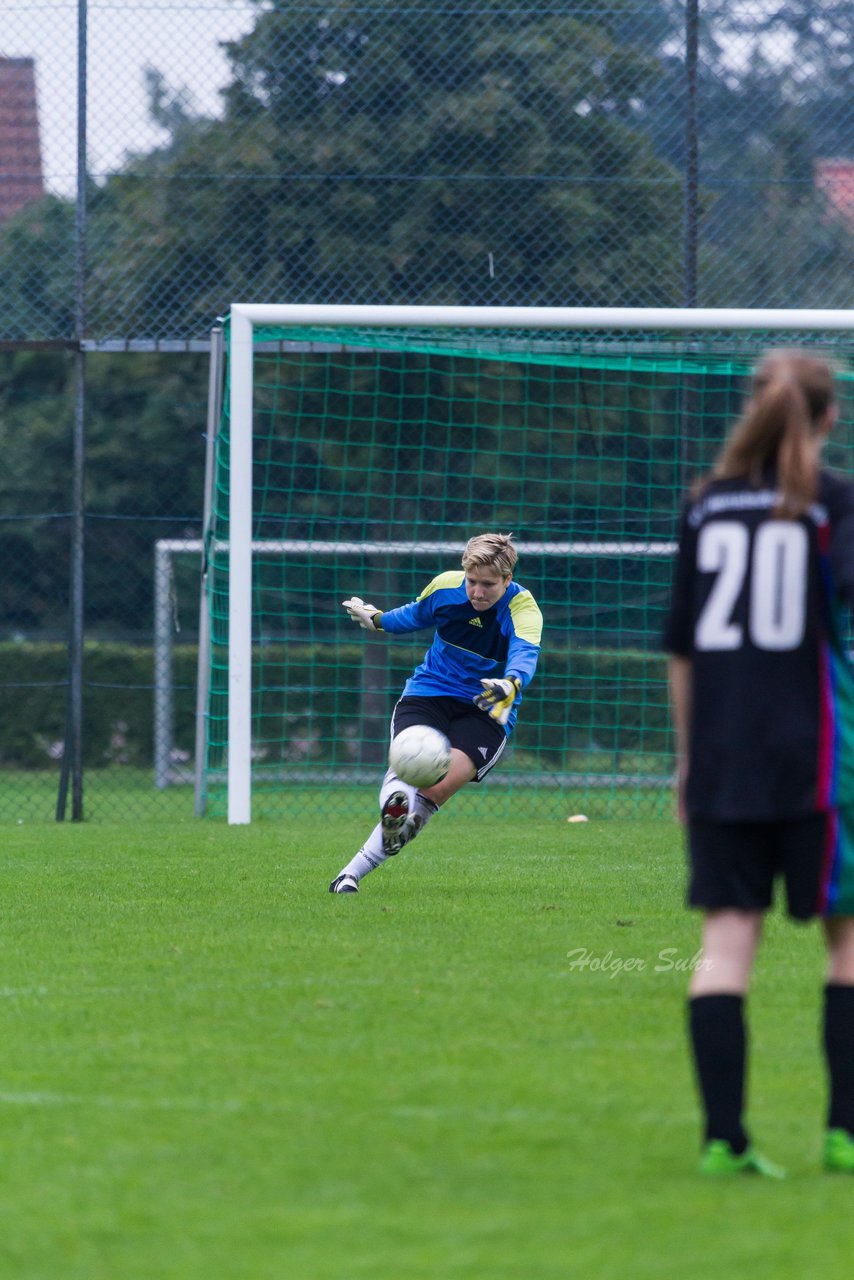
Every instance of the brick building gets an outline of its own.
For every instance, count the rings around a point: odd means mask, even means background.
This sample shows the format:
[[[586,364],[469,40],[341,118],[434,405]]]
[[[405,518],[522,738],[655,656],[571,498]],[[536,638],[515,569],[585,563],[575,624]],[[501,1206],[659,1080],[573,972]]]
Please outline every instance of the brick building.
[[[0,56],[0,223],[5,222],[24,207],[44,194],[39,129],[36,98],[34,61],[30,58],[9,58]]]

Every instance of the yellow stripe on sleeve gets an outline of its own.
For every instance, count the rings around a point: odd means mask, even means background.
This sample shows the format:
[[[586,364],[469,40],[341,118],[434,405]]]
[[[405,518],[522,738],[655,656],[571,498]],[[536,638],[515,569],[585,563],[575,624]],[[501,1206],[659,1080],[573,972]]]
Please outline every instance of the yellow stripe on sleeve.
[[[521,590],[510,600],[509,607],[511,617],[516,635],[532,644],[539,646],[541,642],[543,623],[541,611],[528,590]]]
[[[437,590],[457,588],[463,583],[465,576],[465,572],[462,570],[458,571],[449,571],[436,576],[425,588],[418,596],[416,600],[421,601]]]

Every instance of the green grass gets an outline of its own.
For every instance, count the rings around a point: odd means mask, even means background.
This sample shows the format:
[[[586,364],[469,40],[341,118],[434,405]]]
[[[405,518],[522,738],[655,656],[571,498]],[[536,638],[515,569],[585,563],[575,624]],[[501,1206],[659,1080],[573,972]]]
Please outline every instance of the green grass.
[[[194,812],[194,788],[187,784],[175,785],[159,790],[154,786],[152,770],[130,766],[114,766],[101,769],[90,769],[85,772],[83,794],[84,818],[91,822],[178,821],[192,817]],[[49,770],[0,770],[0,826],[55,821],[60,777],[59,765]],[[69,780],[66,798],[66,817],[70,822],[72,810],[72,787]]]
[[[325,888],[364,826],[335,820],[234,829],[211,823],[12,827],[3,832],[0,1002],[0,1274],[22,1280],[337,1280],[690,1280],[725,1274],[757,1280],[851,1274],[846,1220],[852,1187],[818,1169],[824,1088],[817,1033],[822,964],[818,933],[770,921],[752,997],[751,1121],[760,1146],[791,1169],[788,1183],[705,1184],[695,1173],[700,1125],[684,1042],[684,972],[696,949],[697,919],[683,911],[681,835],[671,823],[485,823],[449,810],[402,856],[366,881],[358,897],[331,897]],[[606,967],[571,968],[577,948]]]
[[[525,783],[525,775],[508,772],[489,782],[489,786],[473,788],[455,801],[455,812],[474,818],[497,813],[505,819],[522,815],[556,819],[580,810],[592,817],[647,818],[669,817],[673,811],[672,787],[620,783],[605,773],[598,783],[567,788],[558,784],[534,786]],[[191,818],[194,812],[194,787],[190,784],[171,785],[159,791],[154,785],[152,771],[129,765],[86,770],[83,791],[83,816],[89,823],[180,821]],[[293,818],[310,824],[319,802],[337,819],[363,823],[367,804],[375,794],[379,772],[374,772],[362,783],[276,784],[253,782],[253,817],[289,823]],[[59,783],[59,766],[50,770],[0,770],[0,826],[55,821]],[[228,810],[225,783],[217,783],[207,795],[207,816],[225,819]],[[70,820],[72,809],[71,788],[69,784],[65,816]],[[642,765],[636,761],[630,767],[642,772]]]

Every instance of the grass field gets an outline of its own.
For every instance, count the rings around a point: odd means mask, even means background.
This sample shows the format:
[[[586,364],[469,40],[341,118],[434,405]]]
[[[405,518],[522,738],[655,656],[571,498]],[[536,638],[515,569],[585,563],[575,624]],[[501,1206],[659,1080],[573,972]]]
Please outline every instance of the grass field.
[[[752,995],[751,1120],[761,1147],[791,1170],[788,1183],[704,1183],[695,1173],[699,1123],[684,1041],[684,972],[695,953],[696,920],[681,909],[682,859],[679,831],[669,822],[503,823],[492,826],[450,812],[352,897],[331,897],[325,887],[358,836],[352,823],[333,820],[234,829],[213,823],[15,826],[4,830],[0,1000],[0,1275],[16,1280],[553,1280],[848,1277],[851,1269],[850,1182],[818,1171],[823,1085],[817,1028],[822,965],[818,934],[771,920]]]

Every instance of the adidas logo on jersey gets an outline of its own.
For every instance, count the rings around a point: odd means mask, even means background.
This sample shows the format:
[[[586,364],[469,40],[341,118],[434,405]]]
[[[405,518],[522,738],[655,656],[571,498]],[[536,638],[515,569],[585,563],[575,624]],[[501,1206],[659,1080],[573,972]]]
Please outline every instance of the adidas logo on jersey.
[[[482,623],[479,617],[475,616],[469,620],[469,624],[477,627],[482,629]]]
[[[486,760],[488,752],[486,747],[478,747],[477,749],[485,760]]]

